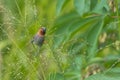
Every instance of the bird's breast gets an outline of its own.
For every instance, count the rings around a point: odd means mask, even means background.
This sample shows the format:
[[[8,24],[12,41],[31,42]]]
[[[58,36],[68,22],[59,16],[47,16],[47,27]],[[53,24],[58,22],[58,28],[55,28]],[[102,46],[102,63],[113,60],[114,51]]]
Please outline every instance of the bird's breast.
[[[34,38],[34,43],[39,46],[43,46],[42,45],[44,41],[44,36],[42,36],[36,35]]]

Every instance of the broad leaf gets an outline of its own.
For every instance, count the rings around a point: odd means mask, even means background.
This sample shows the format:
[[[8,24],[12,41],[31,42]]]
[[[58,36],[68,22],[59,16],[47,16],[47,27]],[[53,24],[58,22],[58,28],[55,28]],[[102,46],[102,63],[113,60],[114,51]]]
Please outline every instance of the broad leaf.
[[[95,74],[97,75],[93,75],[85,79],[86,80],[120,80],[120,77],[107,76],[102,74]]]
[[[56,10],[56,14],[59,15],[65,2],[67,0],[59,0],[57,1]]]
[[[98,37],[101,31],[102,31],[103,25],[104,24],[103,20],[99,20],[98,23],[94,24],[91,28],[92,29],[88,32],[88,36],[87,39],[89,44],[88,53],[88,58],[91,58],[95,56],[95,52],[97,48],[97,43]]]
[[[109,7],[107,1],[108,0],[100,0],[100,2],[98,2],[96,6],[93,11],[93,12],[101,14],[105,14],[106,11],[109,11]]]
[[[75,7],[77,11],[80,15],[81,17],[84,13],[85,5],[85,0],[74,0]]]

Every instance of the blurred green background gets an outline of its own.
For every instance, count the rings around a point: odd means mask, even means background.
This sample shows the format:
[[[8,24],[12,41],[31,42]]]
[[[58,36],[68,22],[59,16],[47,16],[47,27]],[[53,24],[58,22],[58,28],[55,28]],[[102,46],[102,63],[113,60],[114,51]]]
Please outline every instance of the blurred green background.
[[[0,80],[120,80],[120,0],[0,0]],[[45,41],[44,45],[40,49],[39,56],[37,57],[34,56],[37,51],[30,42],[33,37],[37,32],[41,25],[47,27],[47,32],[45,36]]]

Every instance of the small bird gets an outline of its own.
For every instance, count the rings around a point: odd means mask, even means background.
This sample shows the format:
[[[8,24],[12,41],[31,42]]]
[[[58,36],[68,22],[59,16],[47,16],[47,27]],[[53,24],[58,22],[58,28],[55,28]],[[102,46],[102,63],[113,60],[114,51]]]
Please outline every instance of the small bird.
[[[38,31],[36,35],[35,35],[31,41],[31,42],[33,45],[34,46],[34,44],[38,46],[39,49],[38,48],[38,52],[39,54],[39,50],[41,46],[43,45],[45,37],[46,32],[46,28],[45,27],[41,27]],[[35,48],[36,47],[34,47],[34,48]]]
[[[41,27],[35,36],[34,36],[32,41],[30,42],[32,43],[40,47],[41,47],[44,41],[46,30],[46,28],[45,27]]]

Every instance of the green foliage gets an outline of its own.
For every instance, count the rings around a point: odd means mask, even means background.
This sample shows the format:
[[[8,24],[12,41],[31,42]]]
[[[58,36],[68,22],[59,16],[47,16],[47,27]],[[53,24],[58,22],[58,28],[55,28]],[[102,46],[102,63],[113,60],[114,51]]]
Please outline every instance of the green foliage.
[[[107,79],[112,80],[119,80],[120,79],[119,74],[120,74],[119,70],[120,68],[114,68],[110,70],[108,70],[110,71],[104,74],[99,74],[93,75],[88,78],[84,79],[87,80],[109,80]]]
[[[82,16],[82,15],[90,10],[90,4],[91,4],[90,0],[89,1],[85,0],[74,0],[75,7],[78,13]]]
[[[118,74],[120,74],[120,53],[120,13],[120,0],[0,0],[0,29],[0,80],[119,80],[120,78]],[[41,26],[45,26],[47,28],[47,32],[45,41],[44,45],[40,49],[39,56],[35,57],[37,50],[36,46],[33,46],[30,42],[32,38],[36,33]]]

